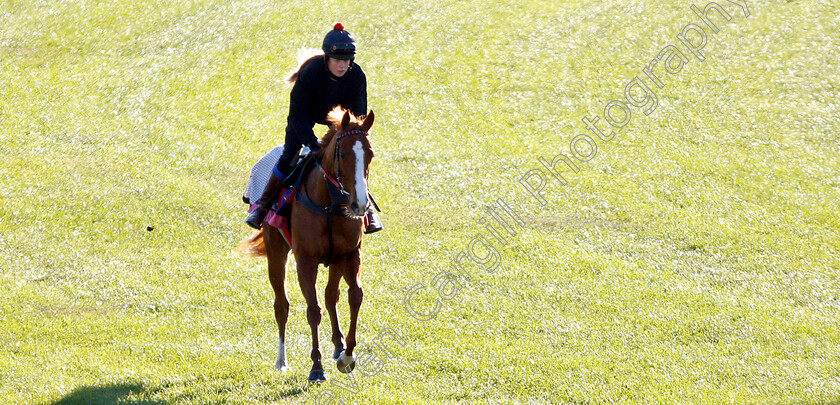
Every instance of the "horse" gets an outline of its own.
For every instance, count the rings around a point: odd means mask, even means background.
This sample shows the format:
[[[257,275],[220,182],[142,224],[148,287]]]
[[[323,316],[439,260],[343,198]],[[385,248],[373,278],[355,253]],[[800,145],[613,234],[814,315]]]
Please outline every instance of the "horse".
[[[325,299],[332,329],[333,357],[340,372],[349,373],[355,368],[356,358],[354,351],[357,344],[356,334],[358,317],[364,294],[361,281],[363,218],[371,202],[367,189],[370,162],[374,155],[369,133],[374,121],[374,112],[356,118],[351,112],[338,107],[328,114],[330,128],[320,141],[324,148],[315,155],[320,169],[303,173],[304,179],[296,192],[290,215],[291,247],[278,229],[264,222],[262,229],[240,242],[239,249],[255,256],[267,256],[269,279],[275,295],[274,310],[279,333],[278,353],[274,368],[284,373],[288,368],[285,344],[285,331],[289,310],[289,303],[285,287],[287,258],[290,250],[296,259],[299,284],[307,306],[307,319],[311,329],[312,345],[310,356],[313,363],[308,378],[309,382],[324,382],[326,377],[321,360],[318,329],[322,316],[316,293],[316,283],[319,264],[323,264],[330,270],[325,292]],[[348,286],[348,301],[350,309],[350,322],[346,340],[341,330],[337,310],[342,277]]]

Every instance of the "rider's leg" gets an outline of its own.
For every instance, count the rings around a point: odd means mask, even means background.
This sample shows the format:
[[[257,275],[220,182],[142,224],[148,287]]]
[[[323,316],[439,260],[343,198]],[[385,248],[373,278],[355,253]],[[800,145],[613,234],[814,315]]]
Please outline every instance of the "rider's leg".
[[[373,208],[369,208],[365,216],[365,220],[364,221],[365,225],[365,229],[364,233],[369,234],[377,232],[383,229],[383,225],[378,215]]]
[[[290,142],[286,142],[283,152],[277,163],[273,169],[272,174],[261,197],[256,203],[257,207],[249,214],[245,221],[246,224],[255,229],[261,229],[263,223],[270,207],[278,200],[280,192],[282,191],[280,186],[285,178],[289,175],[293,167],[291,164],[294,158],[296,158],[301,148],[300,143]]]
[[[246,224],[255,229],[261,229],[263,221],[264,221],[269,209],[278,199],[281,188],[280,186],[287,175],[282,173],[275,167],[262,195],[256,203],[257,206],[249,214],[245,221]]]
[[[368,195],[373,203],[373,205],[369,207],[365,215],[364,222],[365,229],[364,232],[365,234],[369,234],[377,232],[383,229],[383,225],[379,217],[374,208],[378,209],[378,207],[373,199],[372,195],[368,191]]]

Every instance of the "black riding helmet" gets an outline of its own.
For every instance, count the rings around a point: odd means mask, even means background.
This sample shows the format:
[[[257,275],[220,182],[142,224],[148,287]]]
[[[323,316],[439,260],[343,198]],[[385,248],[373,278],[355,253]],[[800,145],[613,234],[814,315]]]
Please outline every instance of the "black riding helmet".
[[[355,41],[349,32],[345,31],[343,24],[339,22],[334,25],[333,30],[327,33],[323,41],[322,48],[326,56],[336,59],[351,60],[355,58]]]

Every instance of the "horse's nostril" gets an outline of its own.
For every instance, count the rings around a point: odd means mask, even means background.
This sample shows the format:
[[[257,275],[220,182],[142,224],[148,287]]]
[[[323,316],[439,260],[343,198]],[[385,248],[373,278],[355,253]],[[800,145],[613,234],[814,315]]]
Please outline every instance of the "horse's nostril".
[[[354,211],[358,210],[359,206],[359,204],[355,201],[350,204],[350,206],[351,210],[355,210]]]

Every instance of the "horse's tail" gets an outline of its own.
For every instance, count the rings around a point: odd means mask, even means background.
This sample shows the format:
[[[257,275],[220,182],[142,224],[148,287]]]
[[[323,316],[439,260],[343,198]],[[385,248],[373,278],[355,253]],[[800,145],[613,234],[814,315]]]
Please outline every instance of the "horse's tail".
[[[323,57],[324,54],[322,50],[318,49],[310,48],[301,48],[298,52],[298,59],[299,63],[298,68],[288,74],[285,78],[286,83],[290,85],[294,84],[299,76],[299,72],[306,66],[314,60],[319,57]]]
[[[263,230],[257,230],[249,237],[242,239],[235,250],[236,253],[248,257],[267,257],[266,247],[264,239]]]

